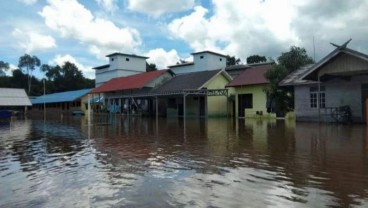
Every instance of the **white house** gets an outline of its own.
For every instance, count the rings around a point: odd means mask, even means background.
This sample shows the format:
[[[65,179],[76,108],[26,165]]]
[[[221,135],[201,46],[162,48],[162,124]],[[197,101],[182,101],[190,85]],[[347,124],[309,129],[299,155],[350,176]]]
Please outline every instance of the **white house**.
[[[94,67],[95,71],[95,86],[97,87],[113,78],[122,77],[133,75],[141,73],[146,72],[146,60],[148,57],[141,56],[129,54],[119,53],[113,53],[105,56],[109,58],[109,64],[96,67]]]
[[[226,56],[222,54],[217,53],[210,51],[203,51],[199,52],[196,52],[191,54],[193,57],[193,62],[184,63],[170,66],[167,67],[170,69],[176,74],[182,74],[186,73],[203,71],[207,71],[225,68],[226,66]]]

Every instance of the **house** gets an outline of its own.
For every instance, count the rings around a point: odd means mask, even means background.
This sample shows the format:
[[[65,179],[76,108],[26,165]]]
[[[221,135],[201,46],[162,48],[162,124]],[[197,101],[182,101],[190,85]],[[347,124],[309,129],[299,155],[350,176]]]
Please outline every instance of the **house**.
[[[233,79],[223,70],[209,70],[207,71],[203,71],[187,73],[177,75],[157,89],[152,91],[152,94],[158,99],[164,102],[165,106],[161,108],[166,109],[165,116],[170,117],[180,117],[184,116],[195,117],[220,116],[224,116],[228,115],[229,109],[231,106],[228,102],[228,90],[224,87]]]
[[[265,73],[272,68],[272,64],[263,64],[261,65],[257,65],[247,69],[231,81],[226,87],[234,89],[233,90],[235,102],[235,113],[236,117],[274,117],[276,116],[272,111],[271,106],[268,100],[267,94],[264,92],[264,88],[270,83],[265,77]],[[269,106],[266,104],[269,103]]]
[[[109,64],[96,67],[94,67],[95,71],[95,86],[98,87],[104,83],[108,81],[113,78],[123,77],[137,74],[146,72],[146,60],[149,57],[140,56],[131,54],[117,53],[113,53],[105,56],[109,58]]]
[[[48,94],[37,97],[31,100],[33,106],[30,113],[35,114],[39,113],[44,111],[44,105],[46,108],[47,112],[55,115],[66,114],[70,114],[70,115],[74,112],[80,112],[85,114],[87,109],[86,102],[88,98],[87,96],[91,89],[83,89],[79,90]]]
[[[155,70],[157,71],[146,72],[134,75],[123,77],[114,78],[108,81],[91,91],[93,99],[99,98],[99,99],[103,98],[103,104],[100,109],[113,113],[118,113],[133,114],[138,113],[149,114],[153,113],[154,109],[154,104],[152,100],[151,90],[160,86],[172,78],[174,74],[169,70]],[[99,109],[94,109],[98,111]]]
[[[193,57],[193,62],[182,63],[180,64],[169,66],[167,67],[170,69],[176,74],[181,74],[195,72],[220,69],[226,67],[226,56],[222,54],[210,51],[203,51],[199,52],[196,52],[191,54]]]
[[[33,105],[32,104],[24,89],[8,88],[0,88],[0,110],[7,110],[20,111],[24,112],[28,109],[26,108]]]
[[[346,121],[351,120],[354,122],[366,122],[366,110],[365,103],[368,97],[368,55],[346,47],[351,40],[341,45],[331,44],[337,48],[323,58],[316,64],[300,68],[285,78],[280,84],[282,86],[293,86],[295,97],[295,111],[296,119],[300,121]]]

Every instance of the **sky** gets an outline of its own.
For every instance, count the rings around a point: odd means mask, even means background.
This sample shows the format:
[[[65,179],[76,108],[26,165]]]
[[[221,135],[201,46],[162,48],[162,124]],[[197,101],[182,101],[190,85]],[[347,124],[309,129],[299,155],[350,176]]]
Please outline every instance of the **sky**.
[[[348,47],[368,54],[368,0],[256,0],[1,0],[0,5],[0,60],[7,62],[13,69],[17,68],[19,57],[26,53],[37,56],[43,64],[62,65],[66,60],[76,64],[86,77],[94,78],[94,67],[109,63],[106,55],[116,52],[148,56],[148,62],[156,64],[160,70],[178,62],[179,59],[191,60],[190,53],[207,50],[238,57],[245,63],[248,56],[256,54],[275,59],[292,46],[304,47],[310,56],[317,61],[334,49],[330,42],[341,44],[352,38]],[[36,77],[43,78],[43,73],[36,71]]]

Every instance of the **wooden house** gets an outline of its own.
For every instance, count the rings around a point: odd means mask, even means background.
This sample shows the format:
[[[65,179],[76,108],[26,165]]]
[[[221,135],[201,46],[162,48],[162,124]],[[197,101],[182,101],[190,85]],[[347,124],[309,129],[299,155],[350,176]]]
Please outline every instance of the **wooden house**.
[[[336,48],[330,53],[315,64],[303,67],[292,73],[279,84],[282,86],[293,86],[295,95],[295,114],[297,120],[308,121],[343,121],[366,122],[366,105],[368,94],[368,55],[346,47],[350,40],[340,46],[333,44]]]

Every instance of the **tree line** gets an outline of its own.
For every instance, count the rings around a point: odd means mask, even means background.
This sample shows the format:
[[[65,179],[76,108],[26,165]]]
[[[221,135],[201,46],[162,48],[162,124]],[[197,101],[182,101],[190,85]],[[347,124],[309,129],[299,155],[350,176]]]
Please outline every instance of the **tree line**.
[[[25,54],[19,58],[18,65],[18,69],[12,70],[12,76],[6,76],[0,77],[0,87],[5,88],[22,88],[26,91],[29,96],[38,96],[44,94],[44,83],[45,85],[45,90],[47,94],[51,93],[68,91],[72,90],[76,90],[88,88],[93,88],[95,84],[94,79],[89,79],[83,76],[82,72],[75,64],[70,62],[66,62],[60,66],[59,65],[53,66],[46,64],[42,64],[38,57],[29,55],[30,54]],[[41,72],[45,73],[46,79],[40,79],[34,76],[33,73],[38,68]],[[5,71],[9,70],[9,64],[3,61],[0,61],[0,69]]]

